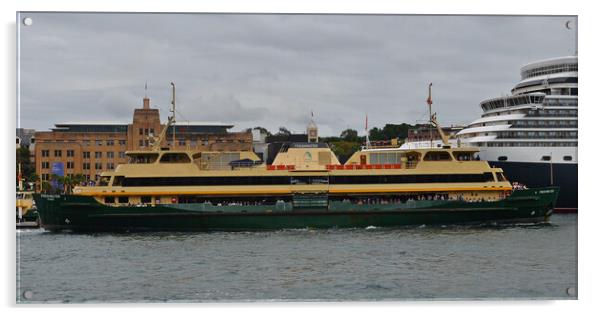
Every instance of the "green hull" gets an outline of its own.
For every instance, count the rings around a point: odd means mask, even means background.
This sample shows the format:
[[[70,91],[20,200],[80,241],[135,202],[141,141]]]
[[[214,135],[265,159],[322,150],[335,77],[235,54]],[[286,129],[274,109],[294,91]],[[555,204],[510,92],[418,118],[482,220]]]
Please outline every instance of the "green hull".
[[[149,206],[110,207],[99,203],[90,197],[67,195],[34,195],[42,227],[49,230],[96,231],[227,231],[292,229],[307,228],[385,227],[411,225],[468,224],[498,222],[524,222],[533,223],[546,221],[551,214],[558,194],[558,187],[516,191],[504,200],[493,202],[436,201],[411,201],[395,204],[368,204],[362,205],[331,201],[324,206],[312,206],[298,207],[291,203],[257,206],[218,206],[207,204],[176,204]]]

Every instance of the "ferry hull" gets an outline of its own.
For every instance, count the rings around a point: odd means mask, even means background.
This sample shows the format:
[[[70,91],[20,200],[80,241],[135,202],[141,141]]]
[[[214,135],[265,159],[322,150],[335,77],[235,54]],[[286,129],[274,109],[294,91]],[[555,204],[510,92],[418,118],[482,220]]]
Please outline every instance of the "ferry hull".
[[[202,204],[177,204],[142,207],[131,206],[125,207],[110,207],[96,202],[93,198],[81,196],[57,195],[35,195],[42,228],[53,231],[67,230],[74,231],[233,231],[313,228],[385,227],[411,225],[426,225],[519,222],[534,223],[546,221],[551,214],[558,192],[557,187],[516,191],[506,199],[495,202],[429,201],[415,201],[399,204],[375,205],[351,205],[339,202],[333,203],[326,208],[279,209],[273,206],[256,206],[252,207],[240,206],[207,207]]]
[[[559,213],[564,212],[577,212],[578,206],[578,164],[556,164],[540,163],[518,162],[510,162],[490,161],[490,165],[497,167],[502,168],[509,179],[522,183],[532,188],[547,186],[552,183],[560,188],[558,199],[555,208],[555,212]]]

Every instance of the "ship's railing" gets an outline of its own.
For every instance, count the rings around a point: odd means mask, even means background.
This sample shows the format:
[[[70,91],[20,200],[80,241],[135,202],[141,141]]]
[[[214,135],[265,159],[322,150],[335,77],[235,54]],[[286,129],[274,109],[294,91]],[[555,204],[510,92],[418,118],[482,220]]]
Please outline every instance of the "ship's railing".
[[[402,168],[402,164],[360,164],[338,165],[334,165],[330,164],[332,165],[326,165],[326,169],[329,170],[351,170],[372,169],[400,169]]]

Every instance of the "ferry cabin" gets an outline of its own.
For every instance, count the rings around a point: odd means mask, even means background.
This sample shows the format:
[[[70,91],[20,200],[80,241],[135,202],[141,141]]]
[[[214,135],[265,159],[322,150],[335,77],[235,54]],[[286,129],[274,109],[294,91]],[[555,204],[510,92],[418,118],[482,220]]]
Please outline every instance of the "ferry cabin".
[[[271,165],[264,165],[253,152],[140,151],[127,152],[129,163],[118,166],[115,171],[102,173],[99,186],[75,187],[74,194],[94,197],[98,202],[110,206],[152,206],[160,204],[209,203],[216,205],[260,205],[295,202],[308,197],[323,201],[327,207],[329,201],[347,201],[360,204],[371,203],[401,203],[410,200],[433,199],[444,199],[472,201],[497,201],[507,196],[513,190],[500,168],[490,168],[487,162],[475,159],[478,148],[437,148],[410,150],[391,150],[380,152],[356,152],[345,164],[341,164],[325,143],[294,143],[284,147]]]

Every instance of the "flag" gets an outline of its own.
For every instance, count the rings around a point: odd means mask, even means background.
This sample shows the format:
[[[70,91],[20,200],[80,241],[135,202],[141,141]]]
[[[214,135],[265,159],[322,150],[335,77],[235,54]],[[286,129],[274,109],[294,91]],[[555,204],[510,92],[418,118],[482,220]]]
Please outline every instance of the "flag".
[[[365,129],[367,132],[368,128],[368,117],[366,113],[365,122]]]
[[[426,101],[428,105],[432,105],[432,100],[430,95]]]

